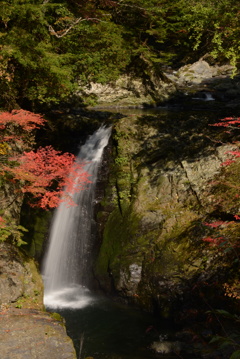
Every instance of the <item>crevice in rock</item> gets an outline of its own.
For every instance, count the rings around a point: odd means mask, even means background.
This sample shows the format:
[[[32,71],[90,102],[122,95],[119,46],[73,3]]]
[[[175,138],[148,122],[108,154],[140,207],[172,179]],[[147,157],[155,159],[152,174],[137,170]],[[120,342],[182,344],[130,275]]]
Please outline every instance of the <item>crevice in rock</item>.
[[[117,195],[117,200],[118,206],[121,216],[123,215],[121,204],[120,192],[120,188],[119,188],[117,180],[116,180],[115,184]]]
[[[210,219],[211,218],[212,218],[224,221],[229,221],[240,222],[240,220],[236,218],[235,219],[235,214],[224,212],[217,210],[214,211],[209,214]]]
[[[190,179],[188,175],[188,173],[182,161],[179,161],[179,163],[181,167],[184,171],[186,177],[189,182],[189,187],[192,193],[196,199],[197,202],[201,209],[202,205],[201,201],[197,193],[193,187],[193,186]]]

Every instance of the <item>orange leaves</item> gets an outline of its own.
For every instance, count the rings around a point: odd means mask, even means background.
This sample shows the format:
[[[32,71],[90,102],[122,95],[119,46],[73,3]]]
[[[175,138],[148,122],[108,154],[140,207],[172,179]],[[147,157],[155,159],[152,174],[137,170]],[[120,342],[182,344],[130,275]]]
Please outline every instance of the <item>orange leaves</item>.
[[[224,221],[217,221],[210,223],[206,223],[205,221],[204,225],[205,225],[212,228],[218,228],[219,226],[226,225],[226,222]]]
[[[32,112],[27,111],[23,110],[14,110],[10,113],[11,112],[1,112],[0,115],[0,129],[4,129],[5,128],[7,124],[12,123],[16,125],[19,125],[23,130],[27,131],[31,131],[34,129],[38,128],[43,125],[46,121],[41,115],[32,113]]]
[[[228,159],[220,164],[222,165],[220,166],[229,166],[231,164],[235,162],[235,160],[229,159]]]
[[[222,127],[228,128],[231,129],[228,131],[224,131],[227,133],[232,133],[229,131],[231,130],[234,129],[232,130],[240,129],[240,117],[228,117],[218,120],[221,121],[214,124],[212,124],[209,126]],[[228,151],[227,153],[231,154],[233,157],[238,158],[240,157],[240,151],[236,150],[238,151]],[[235,162],[235,160],[233,159],[228,159],[222,163],[221,166],[227,166]]]
[[[4,218],[1,216],[0,217],[0,228],[4,228],[6,226],[6,222]]]
[[[36,151],[24,152],[21,156],[17,158],[19,165],[15,167],[4,166],[4,170],[12,174],[15,180],[21,181],[25,182],[20,190],[24,193],[31,193],[33,197],[37,200],[34,205],[45,209],[48,208],[53,208],[59,205],[61,195],[63,195],[63,189],[65,186],[65,191],[69,194],[65,196],[65,198],[69,204],[72,204],[72,195],[82,189],[86,183],[90,182],[88,178],[89,176],[83,169],[84,163],[74,163],[75,159],[75,156],[69,153],[62,153],[56,150],[51,146],[44,147],[46,148],[41,147]]]
[[[75,155],[68,153],[62,153],[56,150],[51,146],[41,147],[36,151],[23,152],[19,155],[19,144],[21,150],[30,147],[27,143],[27,134],[43,125],[47,121],[40,115],[23,110],[15,110],[11,112],[0,112],[0,119],[0,141],[3,144],[11,143],[11,156],[2,167],[2,173],[8,173],[13,177],[9,179],[19,183],[21,192],[30,194],[34,201],[31,206],[38,206],[45,209],[57,207],[61,200],[66,202],[70,205],[75,205],[72,198],[73,194],[83,189],[85,184],[90,182],[88,178],[90,176],[83,170],[84,163],[75,162]],[[3,223],[0,217],[0,225]]]
[[[214,237],[206,237],[202,239],[205,243],[206,242],[210,243],[211,246],[217,246],[221,244],[222,243],[224,243],[224,238],[222,237],[212,238]]]

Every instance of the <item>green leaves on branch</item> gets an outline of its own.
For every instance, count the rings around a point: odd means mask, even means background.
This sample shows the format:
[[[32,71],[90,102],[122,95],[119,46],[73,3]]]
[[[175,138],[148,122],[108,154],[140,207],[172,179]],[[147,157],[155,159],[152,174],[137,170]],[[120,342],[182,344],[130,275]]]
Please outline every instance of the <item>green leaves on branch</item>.
[[[238,0],[211,1],[203,0],[200,1],[192,0],[189,7],[189,11],[184,14],[183,21],[188,32],[194,50],[198,51],[202,55],[207,52],[216,59],[221,60],[229,60],[232,65],[236,67],[239,61],[240,55],[239,37],[240,35],[240,19],[239,4]]]
[[[86,83],[93,81],[105,83],[116,79],[120,74],[132,71],[139,75],[145,76],[146,67],[160,71],[163,64],[180,64],[194,61],[208,53],[218,61],[230,61],[233,66],[238,67],[240,52],[239,40],[240,34],[239,0],[190,0],[187,7],[185,0],[128,0],[124,1],[104,0],[81,1],[75,0],[68,1],[64,0],[10,0],[0,2],[0,89],[1,93],[0,107],[10,110],[18,106],[23,107],[27,104],[33,106],[40,103],[57,103],[69,97],[75,90],[79,80]]]
[[[16,225],[13,220],[7,217],[4,217],[0,216],[0,241],[12,240],[17,246],[20,246],[27,243],[23,241],[22,237],[24,236],[24,232],[25,232],[29,231],[27,229],[20,225]]]

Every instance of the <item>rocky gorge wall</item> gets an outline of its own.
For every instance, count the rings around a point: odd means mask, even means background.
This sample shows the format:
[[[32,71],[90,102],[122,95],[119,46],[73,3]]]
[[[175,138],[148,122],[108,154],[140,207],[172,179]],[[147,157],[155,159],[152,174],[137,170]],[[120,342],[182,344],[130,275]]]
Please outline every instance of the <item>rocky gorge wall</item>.
[[[154,107],[171,101],[175,102],[178,100],[182,100],[200,96],[203,100],[207,91],[215,99],[228,103],[227,105],[232,107],[239,105],[240,88],[239,81],[239,74],[235,73],[233,78],[234,68],[228,64],[220,65],[213,63],[211,58],[205,57],[194,63],[183,66],[175,70],[170,67],[159,69],[158,73],[149,68],[147,73],[143,74],[142,78],[129,74],[122,76],[114,82],[107,84],[91,83],[86,87],[80,88],[78,94],[88,101],[95,103],[95,108],[119,108],[128,107],[132,108],[147,107]]]
[[[101,287],[109,293],[115,293],[129,302],[137,304],[146,309],[159,311],[161,315],[168,317],[187,303],[191,306],[199,294],[197,290],[209,291],[209,301],[211,304],[211,283],[222,283],[226,281],[228,269],[223,253],[214,251],[202,239],[208,235],[207,228],[203,223],[214,218],[219,219],[215,211],[215,199],[210,190],[210,182],[220,176],[222,163],[229,157],[228,151],[235,147],[231,145],[220,145],[213,135],[214,131],[208,124],[213,120],[208,113],[196,115],[186,114],[182,116],[174,110],[170,118],[166,113],[145,115],[131,115],[124,117],[115,124],[113,132],[113,160],[110,170],[109,182],[97,217],[103,229],[103,239],[95,266],[95,275]],[[222,210],[231,213],[231,209],[226,210],[223,205]],[[216,287],[213,301],[217,297]]]

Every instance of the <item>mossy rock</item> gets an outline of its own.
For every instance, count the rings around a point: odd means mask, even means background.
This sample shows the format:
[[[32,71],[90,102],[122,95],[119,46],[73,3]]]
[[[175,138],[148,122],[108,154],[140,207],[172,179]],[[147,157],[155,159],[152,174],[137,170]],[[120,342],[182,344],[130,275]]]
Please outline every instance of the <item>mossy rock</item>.
[[[0,291],[0,303],[3,305],[9,305],[20,308],[32,308],[43,309],[43,286],[42,279],[37,266],[33,259],[29,259],[25,254],[10,244],[5,242],[0,244],[0,273],[0,287],[2,288]]]
[[[142,305],[146,309],[152,310],[156,302],[164,315],[168,315],[177,303],[183,303],[184,299],[191,299],[191,288],[204,283],[227,280],[232,257],[215,251],[203,239],[208,236],[209,228],[203,224],[213,219],[215,202],[211,199],[222,196],[220,207],[228,214],[237,209],[237,196],[238,188],[233,184],[239,182],[239,169],[237,163],[230,169],[220,170],[220,164],[229,156],[225,153],[231,149],[230,145],[214,147],[207,139],[209,129],[208,118],[204,117],[202,122],[192,116],[187,119],[175,118],[170,121],[164,114],[160,116],[130,117],[120,119],[115,125],[113,142],[114,146],[113,154],[117,160],[113,166],[101,210],[104,229],[101,247],[95,265],[95,274],[101,286],[108,291],[114,291],[131,302]],[[239,238],[239,228],[230,226],[227,234],[233,238]],[[215,180],[215,174],[219,184],[210,190],[210,181]],[[231,183],[229,191],[225,191],[229,179]],[[228,194],[232,194],[232,201],[228,201]],[[221,184],[219,178],[224,179]]]

